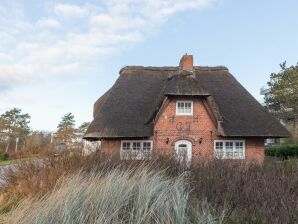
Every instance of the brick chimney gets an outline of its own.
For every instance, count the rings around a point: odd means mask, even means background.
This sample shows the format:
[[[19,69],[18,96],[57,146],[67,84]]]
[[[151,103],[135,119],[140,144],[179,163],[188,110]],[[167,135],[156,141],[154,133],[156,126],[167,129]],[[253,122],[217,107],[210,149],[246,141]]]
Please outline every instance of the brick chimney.
[[[190,55],[185,54],[185,56],[184,54],[180,60],[179,66],[181,70],[192,71],[193,71],[193,57],[194,56]]]

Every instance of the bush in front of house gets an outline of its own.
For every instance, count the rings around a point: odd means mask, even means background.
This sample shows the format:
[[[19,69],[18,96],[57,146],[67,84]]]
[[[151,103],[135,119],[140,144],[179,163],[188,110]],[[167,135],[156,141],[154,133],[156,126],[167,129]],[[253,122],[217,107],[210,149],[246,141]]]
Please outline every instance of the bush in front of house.
[[[281,158],[286,159],[289,157],[298,157],[298,145],[296,144],[288,144],[286,145],[281,145],[279,146],[266,148],[265,153],[266,156],[278,157]]]
[[[147,195],[155,195],[159,182],[170,181],[171,185],[176,181],[182,180],[184,188],[176,188],[180,195],[188,195],[186,213],[182,209],[184,205],[180,204],[179,217],[187,216],[187,220],[192,221],[204,217],[211,222],[204,221],[196,223],[218,223],[221,219],[225,223],[269,223],[273,224],[286,223],[298,223],[298,171],[297,166],[289,169],[282,164],[271,161],[267,161],[261,166],[230,161],[216,160],[202,164],[198,164],[186,171],[180,168],[174,159],[162,158],[155,161],[138,162],[132,161],[123,163],[115,162],[107,162],[106,158],[94,154],[86,157],[76,156],[62,156],[50,158],[41,162],[24,162],[16,166],[5,174],[5,183],[2,187],[0,198],[0,206],[7,210],[11,210],[7,217],[15,217],[10,214],[24,214],[24,220],[32,220],[37,213],[29,213],[27,218],[22,209],[14,212],[15,206],[22,206],[18,201],[25,200],[29,208],[33,211],[31,203],[26,200],[32,198],[35,207],[43,209],[50,212],[38,214],[47,220],[46,214],[53,214],[49,207],[53,201],[49,199],[57,197],[59,189],[63,192],[67,192],[68,196],[64,198],[66,203],[55,200],[57,212],[64,217],[68,215],[62,213],[70,211],[73,216],[80,214],[80,202],[84,212],[89,205],[89,201],[84,202],[83,198],[91,196],[85,190],[93,188],[97,184],[103,187],[99,177],[95,178],[94,182],[90,180],[93,176],[99,174],[104,178],[115,172],[121,173],[121,176],[130,176],[124,180],[124,187],[138,197],[151,198],[148,203],[154,203],[155,198]],[[118,196],[121,192],[126,192],[114,177],[112,181],[106,181],[113,193],[106,193],[117,197],[105,201],[104,207],[109,207],[117,204]],[[133,203],[134,199],[130,198],[131,209],[138,209],[139,204]],[[142,194],[137,193],[142,190],[135,187],[133,192],[128,189],[133,186],[143,187]],[[165,191],[160,191],[160,196],[165,197],[172,203]],[[153,177],[156,181],[144,182],[143,178],[147,179]],[[136,176],[142,185],[138,185],[133,181]],[[128,203],[128,198],[124,199],[120,197],[124,204]],[[168,185],[163,185],[166,190],[171,189]],[[71,179],[80,179],[79,184],[75,181]],[[77,209],[71,210],[72,203]],[[99,194],[91,198],[95,201]],[[145,170],[149,175],[144,175]],[[177,220],[174,215],[172,220]],[[176,194],[169,190],[170,194]],[[89,212],[90,216],[95,213]],[[117,187],[113,185],[114,180]],[[97,202],[92,200],[92,204]],[[181,178],[184,174],[185,179]],[[218,220],[214,221],[215,216]],[[144,206],[139,208],[143,210]],[[131,223],[127,221],[122,223]],[[81,174],[77,177],[77,173]]]
[[[9,157],[9,155],[7,153],[0,151],[0,161],[6,161]]]
[[[201,201],[205,200],[210,207],[218,211],[226,210],[225,223],[269,223],[273,224],[288,223],[298,223],[298,208],[297,204],[298,198],[298,171],[297,166],[292,169],[288,169],[284,164],[273,161],[267,161],[261,166],[230,161],[216,160],[215,161],[194,167],[192,169],[190,180],[191,180],[192,192],[191,197]]]

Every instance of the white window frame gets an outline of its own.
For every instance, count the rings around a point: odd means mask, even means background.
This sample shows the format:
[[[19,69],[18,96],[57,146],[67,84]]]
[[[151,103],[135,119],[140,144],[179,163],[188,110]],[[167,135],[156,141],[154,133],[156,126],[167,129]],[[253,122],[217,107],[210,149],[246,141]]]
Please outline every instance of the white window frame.
[[[121,143],[120,156],[121,160],[151,160],[153,147],[153,141],[151,140],[122,140]],[[146,153],[143,149],[143,145],[147,142],[148,144],[149,142],[151,147],[149,151],[149,156],[146,156],[147,150]],[[140,143],[140,147],[139,154],[134,155],[134,153],[138,150],[133,150],[133,143]],[[123,143],[130,143],[130,149],[128,150],[123,150]],[[130,152],[127,152],[128,151]]]
[[[180,100],[176,101],[176,115],[185,116],[192,116],[193,114],[193,101],[189,100]],[[179,112],[178,107],[178,103],[191,103],[191,112],[189,113],[184,113],[186,112],[183,113]]]
[[[215,140],[214,143],[214,157],[218,159],[245,159],[245,153],[246,149],[245,144],[245,140]],[[235,157],[234,154],[236,150],[236,142],[242,142],[243,146],[243,156],[241,156]],[[225,143],[228,142],[233,142],[233,157],[231,158],[232,157],[227,157],[226,154],[227,153],[226,150],[226,145]],[[223,154],[220,158],[217,154],[216,149],[216,143],[219,143],[217,142],[222,142],[223,144]]]

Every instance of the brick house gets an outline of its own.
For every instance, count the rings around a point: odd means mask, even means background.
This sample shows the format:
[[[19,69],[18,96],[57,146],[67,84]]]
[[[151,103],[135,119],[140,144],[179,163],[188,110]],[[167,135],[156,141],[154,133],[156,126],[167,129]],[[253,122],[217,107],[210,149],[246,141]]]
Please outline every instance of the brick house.
[[[264,160],[264,138],[279,138],[288,136],[288,131],[258,103],[238,81],[231,75],[226,67],[211,67],[193,66],[193,55],[184,55],[180,61],[180,65],[176,67],[153,67],[131,66],[125,67],[120,70],[120,76],[114,85],[102,96],[95,102],[93,114],[94,119],[85,134],[84,138],[92,141],[101,140],[101,152],[107,156],[122,159],[146,159],[155,158],[159,155],[176,155],[178,159],[184,158],[188,163],[214,158],[227,159],[244,159],[248,161],[253,160],[260,163]]]

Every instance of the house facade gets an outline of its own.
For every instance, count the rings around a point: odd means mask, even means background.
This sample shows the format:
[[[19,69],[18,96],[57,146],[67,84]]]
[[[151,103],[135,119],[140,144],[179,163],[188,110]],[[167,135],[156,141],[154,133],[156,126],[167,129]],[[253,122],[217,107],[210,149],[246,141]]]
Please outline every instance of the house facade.
[[[85,134],[84,138],[91,141],[101,140],[101,151],[109,158],[114,158],[124,160],[139,160],[156,158],[161,155],[175,156],[177,159],[185,161],[189,164],[216,158],[221,159],[229,159],[253,161],[260,163],[264,160],[264,139],[273,138],[288,137],[288,131],[260,105],[230,73],[226,67],[211,67],[193,66],[193,55],[184,55],[181,59],[178,67],[151,67],[131,66],[120,69],[120,76],[112,88],[96,101],[94,105],[94,119]]]

